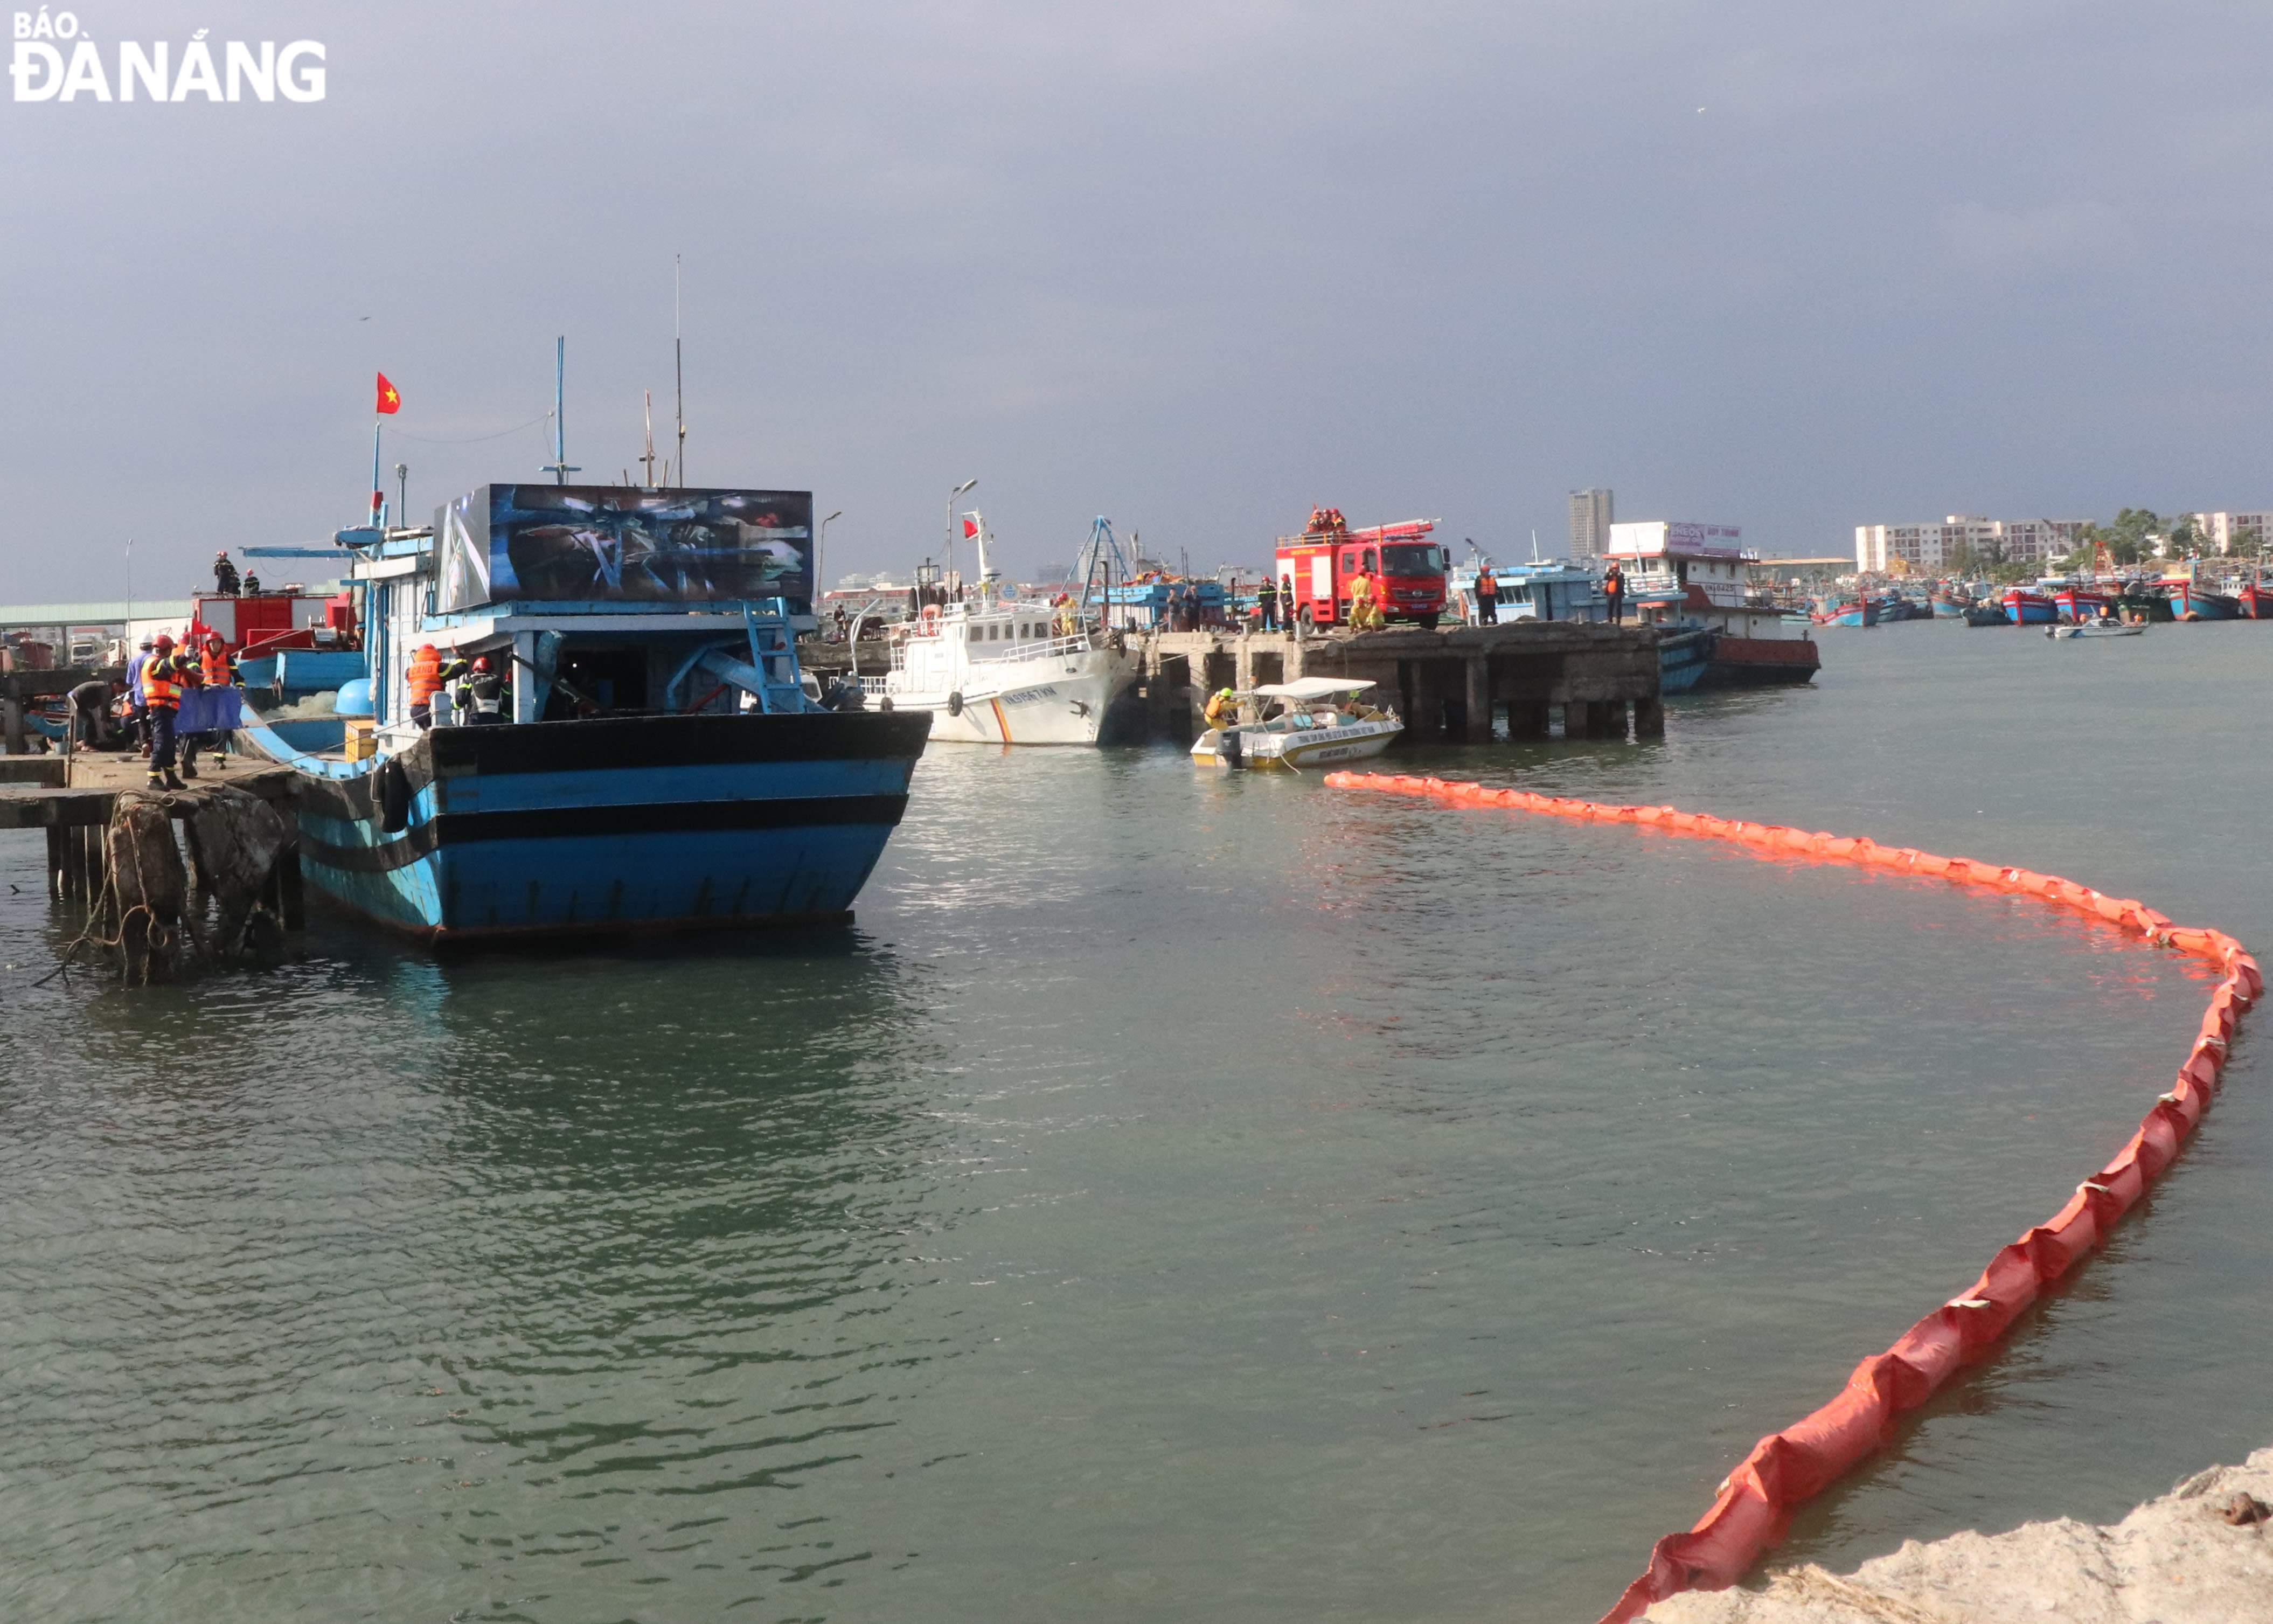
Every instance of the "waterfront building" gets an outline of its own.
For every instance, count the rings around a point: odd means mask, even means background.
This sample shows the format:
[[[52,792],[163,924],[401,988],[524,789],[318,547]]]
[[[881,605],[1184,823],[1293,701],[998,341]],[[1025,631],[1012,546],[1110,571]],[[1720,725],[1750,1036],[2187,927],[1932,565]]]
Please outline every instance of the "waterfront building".
[[[1606,550],[1614,522],[1614,492],[1609,488],[1589,488],[1569,492],[1569,525],[1572,559],[1579,560],[1602,556]]]
[[[2239,512],[2218,512],[2190,515],[2207,545],[2223,555],[2233,552],[2237,545],[2262,548],[2269,536],[2273,536],[2273,511]]]
[[[1999,521],[1976,515],[1951,515],[1939,523],[1857,525],[1855,533],[1855,557],[1858,572],[1883,574],[1939,573],[1966,552],[1976,561],[2041,562],[2068,554],[2088,520],[2041,518]]]

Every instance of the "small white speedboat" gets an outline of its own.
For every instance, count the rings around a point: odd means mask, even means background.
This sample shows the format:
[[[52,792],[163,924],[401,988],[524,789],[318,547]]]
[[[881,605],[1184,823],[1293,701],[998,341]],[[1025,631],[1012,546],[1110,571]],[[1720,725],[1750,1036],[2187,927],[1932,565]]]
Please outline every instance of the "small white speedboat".
[[[2102,621],[2074,624],[2056,624],[2046,628],[2046,637],[2057,640],[2136,636],[2143,634],[2145,628],[2142,625]]]
[[[1254,711],[1257,719],[1208,728],[1189,752],[1196,763],[1229,769],[1295,770],[1344,763],[1379,756],[1404,731],[1394,710],[1366,704],[1361,696],[1376,685],[1365,680],[1311,677],[1284,684],[1264,685],[1239,696],[1242,712]]]

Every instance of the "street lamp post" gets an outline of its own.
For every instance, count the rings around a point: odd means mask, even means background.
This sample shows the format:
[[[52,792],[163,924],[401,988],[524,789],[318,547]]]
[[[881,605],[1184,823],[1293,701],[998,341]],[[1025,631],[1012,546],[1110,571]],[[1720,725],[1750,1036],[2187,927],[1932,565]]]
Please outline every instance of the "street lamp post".
[[[814,539],[814,581],[816,600],[822,588],[821,560],[827,528],[834,519],[842,515],[842,509],[830,514],[821,520]]]
[[[397,525],[407,528],[409,523],[407,515],[407,463],[398,462],[394,469],[398,479]]]
[[[946,507],[946,522],[947,539],[944,568],[949,573],[952,572],[952,553],[954,539],[954,505],[956,498],[974,488],[978,481],[973,477],[956,486],[948,494]]]

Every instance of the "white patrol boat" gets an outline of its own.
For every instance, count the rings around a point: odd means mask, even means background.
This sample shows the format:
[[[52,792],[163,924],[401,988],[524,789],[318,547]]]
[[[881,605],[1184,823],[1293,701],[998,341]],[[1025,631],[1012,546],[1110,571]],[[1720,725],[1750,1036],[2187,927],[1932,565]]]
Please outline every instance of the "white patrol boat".
[[[1012,600],[926,606],[916,619],[889,628],[891,668],[884,676],[861,678],[865,699],[878,709],[931,712],[931,740],[1006,745],[1095,745],[1108,704],[1134,680],[1137,660],[1115,636],[1077,624],[1068,612],[1042,604]]]
[[[1191,747],[1194,761],[1226,768],[1299,771],[1315,765],[1332,765],[1369,758],[1383,753],[1404,729],[1393,710],[1373,708],[1357,697],[1375,686],[1367,680],[1312,677],[1288,683],[1263,686],[1241,697],[1242,710],[1257,709],[1260,719],[1211,727]]]

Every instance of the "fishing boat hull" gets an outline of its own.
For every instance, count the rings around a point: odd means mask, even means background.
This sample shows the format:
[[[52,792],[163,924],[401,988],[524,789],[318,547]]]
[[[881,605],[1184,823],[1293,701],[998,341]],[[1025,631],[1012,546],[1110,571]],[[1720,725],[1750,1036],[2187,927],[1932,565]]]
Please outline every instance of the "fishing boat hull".
[[[2171,600],[2175,617],[2181,620],[2225,620],[2241,618],[2241,605],[2236,598],[2206,590],[2191,583],[2181,580],[2170,584]]]
[[[2008,626],[2014,623],[2001,606],[1976,605],[1966,608],[1962,613],[1962,617],[1968,627],[1999,626]]]
[[[2235,596],[2243,617],[2257,620],[2273,619],[2273,591],[2253,583],[2243,585]]]
[[[2073,623],[2096,621],[2104,614],[2112,613],[2118,600],[2109,595],[2086,590],[2067,589],[2053,594],[2053,601],[2059,611],[2059,618]]]
[[[1661,665],[1661,693],[1670,694],[1688,691],[1697,687],[1707,671],[1717,632],[1711,628],[1697,628],[1662,635],[1658,645]]]
[[[356,914],[435,944],[844,921],[905,807],[910,778],[926,740],[928,716],[855,713],[667,715],[435,730],[371,769],[343,777],[334,762],[317,771],[304,760],[298,811],[302,872],[311,885]]]
[[[1821,666],[1819,644],[1807,638],[1744,638],[1723,634],[1715,637],[1706,669],[1694,686],[1701,689],[1804,684],[1812,680]]]
[[[1946,594],[1937,593],[1931,599],[1933,616],[1939,620],[1960,620],[1964,618],[1969,605],[1964,601]]]
[[[2007,591],[2003,600],[2004,613],[2008,622],[2014,624],[2050,624],[2061,618],[2059,606],[2049,597],[2019,589]]]
[[[990,661],[973,667],[968,688],[952,691],[869,683],[872,702],[896,712],[930,715],[934,741],[1002,745],[1096,745],[1109,705],[1135,680],[1136,656],[1107,646],[1031,660]]]

